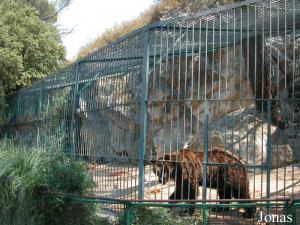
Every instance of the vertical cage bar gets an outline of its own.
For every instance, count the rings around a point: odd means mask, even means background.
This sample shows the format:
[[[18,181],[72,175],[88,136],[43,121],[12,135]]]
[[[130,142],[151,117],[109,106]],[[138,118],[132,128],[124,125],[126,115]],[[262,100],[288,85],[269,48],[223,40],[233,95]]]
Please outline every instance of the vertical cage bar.
[[[131,204],[127,203],[126,205],[125,203],[124,218],[124,225],[131,225],[132,217],[132,208]]]
[[[295,104],[295,81],[296,71],[295,73],[296,67],[296,62],[295,64],[296,56],[296,47],[295,49],[296,43],[296,24],[295,26],[296,21],[295,10],[295,1],[293,0],[293,23],[292,27],[293,33],[292,35],[293,39],[293,51],[292,56],[293,54],[292,69],[292,77],[293,81],[292,86],[292,97],[291,101],[294,106]],[[295,173],[295,168],[293,164],[292,169],[292,183],[296,182],[295,181],[295,177],[294,175]],[[294,109],[292,116],[292,123],[295,124],[295,111]],[[297,159],[295,158],[299,158],[297,154],[293,154],[293,161]],[[294,186],[292,186],[292,197],[294,197]],[[295,133],[295,128],[293,125],[293,136]],[[293,149],[296,145],[297,144],[293,142]]]
[[[41,114],[42,108],[41,110],[42,104],[42,88],[39,88],[39,95],[38,97],[39,99],[37,111],[37,141],[36,139],[37,147],[41,146],[40,145],[40,126]]]
[[[71,122],[71,126],[70,130],[71,136],[71,155],[75,155],[76,150],[75,149],[75,145],[76,141],[75,132],[76,120],[75,116],[76,112],[76,108],[78,101],[78,97],[79,79],[79,74],[80,62],[78,62],[76,66],[76,75],[75,73],[76,78],[76,82],[74,86],[73,96],[72,103],[72,107]]]
[[[17,106],[16,119],[17,120],[19,116],[20,112],[20,96],[18,95],[20,95],[18,92],[17,97]]]
[[[150,32],[148,29],[144,34],[144,46],[143,61],[142,82],[142,86],[141,105],[140,126],[141,127],[140,132],[140,139],[139,160],[139,181],[138,198],[143,200],[144,196],[144,162],[145,156],[147,128],[147,101],[148,87],[149,65],[149,59],[150,43],[149,45],[150,39]]]
[[[209,119],[208,104],[208,100],[205,100],[204,113],[204,143],[203,162],[203,166],[202,185],[202,192],[203,208],[203,222],[207,221],[206,220],[206,210],[205,206],[206,194],[207,183],[206,185],[207,165],[208,146],[208,134],[209,130],[208,125]]]
[[[267,180],[266,189],[267,187],[266,194],[266,198],[269,199],[270,199],[270,185],[271,179],[270,181],[271,170],[270,166],[271,162],[271,99],[268,99],[267,102],[267,119],[268,123],[267,128],[267,149],[266,168],[266,172]],[[271,202],[267,201],[266,210],[267,210],[267,214],[269,214],[270,207],[269,204]]]

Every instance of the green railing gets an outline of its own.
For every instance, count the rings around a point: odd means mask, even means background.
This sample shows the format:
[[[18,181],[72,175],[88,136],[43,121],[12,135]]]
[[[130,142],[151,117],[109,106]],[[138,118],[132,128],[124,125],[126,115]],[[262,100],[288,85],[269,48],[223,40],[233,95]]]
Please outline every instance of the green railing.
[[[277,201],[269,200],[262,200],[259,202],[247,203],[240,203],[238,199],[236,203],[221,204],[214,202],[204,202],[198,201],[194,204],[190,202],[186,203],[181,201],[180,203],[161,201],[156,201],[152,200],[146,201],[138,200],[134,201],[114,199],[109,199],[103,198],[60,193],[49,193],[51,194],[55,194],[74,202],[81,204],[97,204],[100,210],[98,215],[101,219],[99,224],[126,225],[165,225],[204,224],[231,224],[257,224],[261,219],[268,224],[269,221],[264,221],[270,219],[275,220],[269,224],[286,224],[297,225],[299,221],[297,217],[297,209],[300,208],[300,200],[282,199]],[[247,220],[242,219],[242,213],[240,213],[238,209],[257,206],[257,211],[254,217],[250,218]],[[227,207],[234,208],[228,212],[220,213],[220,211],[217,217],[212,211],[213,208],[217,208],[221,209]],[[0,223],[2,225],[19,225],[17,222],[16,224],[10,215],[7,219],[7,223]],[[196,207],[196,213],[191,217],[187,211],[189,207]],[[117,206],[118,210],[112,210],[112,205]],[[265,217],[269,210],[271,216]],[[262,214],[265,218],[260,218]]]
[[[130,225],[165,225],[204,224],[202,225],[211,224],[235,224],[244,224],[245,220],[241,219],[241,213],[237,212],[238,209],[255,206],[261,210],[256,213],[257,217],[254,217],[246,221],[247,224],[257,224],[262,219],[267,225],[270,219],[270,224],[286,224],[297,225],[299,221],[297,217],[297,209],[300,208],[300,201],[283,201],[279,202],[271,201],[259,202],[251,204],[239,203],[224,204],[214,203],[206,204],[208,203],[195,203],[197,204],[185,203],[147,202],[134,202],[117,200],[76,198],[71,197],[70,199],[74,201],[78,201],[86,203],[90,202],[94,203],[96,202],[102,204],[119,204],[124,207],[123,214],[120,213],[119,224]],[[238,216],[232,216],[233,212],[221,215],[221,216],[212,215],[212,209],[217,207],[218,208],[228,207],[235,208],[235,212]],[[189,207],[196,207],[196,213],[192,218],[187,211]],[[267,211],[270,211],[270,216],[265,218]],[[259,215],[261,211],[264,218]]]

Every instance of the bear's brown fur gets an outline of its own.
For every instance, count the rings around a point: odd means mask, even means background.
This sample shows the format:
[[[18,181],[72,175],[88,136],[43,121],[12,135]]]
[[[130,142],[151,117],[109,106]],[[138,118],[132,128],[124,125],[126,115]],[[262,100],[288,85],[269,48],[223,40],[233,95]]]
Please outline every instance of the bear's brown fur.
[[[158,177],[160,182],[164,184],[170,180],[175,180],[175,191],[170,195],[169,199],[189,199],[191,200],[196,199],[199,187],[202,186],[203,164],[203,150],[195,150],[181,150],[170,154],[166,154],[158,160],[152,163],[153,167],[153,171]],[[249,186],[246,169],[244,163],[235,155],[230,152],[230,151],[215,147],[207,151],[207,171],[206,179],[207,187],[216,189],[220,199],[230,199],[233,197],[236,199],[250,199]],[[251,218],[255,212],[256,207],[245,208],[244,217]],[[195,210],[195,207],[190,208],[190,213],[193,214]],[[218,209],[224,210],[225,209],[217,208]]]

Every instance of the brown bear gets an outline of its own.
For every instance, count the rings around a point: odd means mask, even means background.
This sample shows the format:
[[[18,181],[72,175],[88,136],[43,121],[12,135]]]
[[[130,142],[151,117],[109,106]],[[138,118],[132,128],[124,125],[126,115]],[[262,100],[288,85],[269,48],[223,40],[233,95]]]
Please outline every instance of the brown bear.
[[[191,150],[181,150],[170,154],[166,154],[157,161],[152,161],[153,171],[158,177],[160,183],[164,184],[171,180],[175,180],[175,191],[170,195],[169,199],[175,200],[184,199],[196,199],[199,190],[199,186],[202,186],[203,164],[203,156],[204,151],[195,149]],[[246,169],[244,163],[235,155],[229,151],[222,148],[217,148],[215,147],[207,151],[207,171],[206,179],[207,187],[216,189],[220,199],[230,199],[233,197],[236,199],[250,199],[249,186]],[[256,210],[255,205],[250,207],[245,207],[245,213],[242,215],[247,218],[252,218]],[[189,211],[191,215],[195,212],[195,208],[191,207]],[[213,210],[229,210],[229,208],[222,208],[218,207]],[[220,203],[226,203],[221,201],[220,201]]]

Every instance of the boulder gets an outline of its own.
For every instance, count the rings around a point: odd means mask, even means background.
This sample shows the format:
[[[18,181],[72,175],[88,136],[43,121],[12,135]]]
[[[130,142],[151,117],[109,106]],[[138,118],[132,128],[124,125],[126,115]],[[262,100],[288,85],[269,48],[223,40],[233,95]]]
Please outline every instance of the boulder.
[[[253,105],[246,108],[236,111],[232,112],[225,116],[214,122],[210,125],[211,133],[210,141],[215,145],[219,145],[225,148],[232,150],[235,154],[239,155],[241,159],[247,163],[252,164],[256,164],[261,165],[265,163],[267,158],[268,125],[267,121],[260,116],[262,115],[255,113],[255,108]],[[271,131],[270,136],[276,131],[276,127],[271,125]]]
[[[270,165],[271,169],[283,167],[285,167],[294,163],[294,158],[292,148],[291,149],[290,145],[272,145],[271,148],[271,156]]]
[[[119,112],[114,112],[111,110],[102,111],[94,112],[89,112],[81,115],[85,115],[80,120],[80,146],[78,154],[81,154],[87,156],[103,157],[109,160],[115,160],[111,158],[124,157],[128,157],[134,159],[138,159],[138,151],[140,142],[139,139],[139,125],[134,123],[127,118]]]

